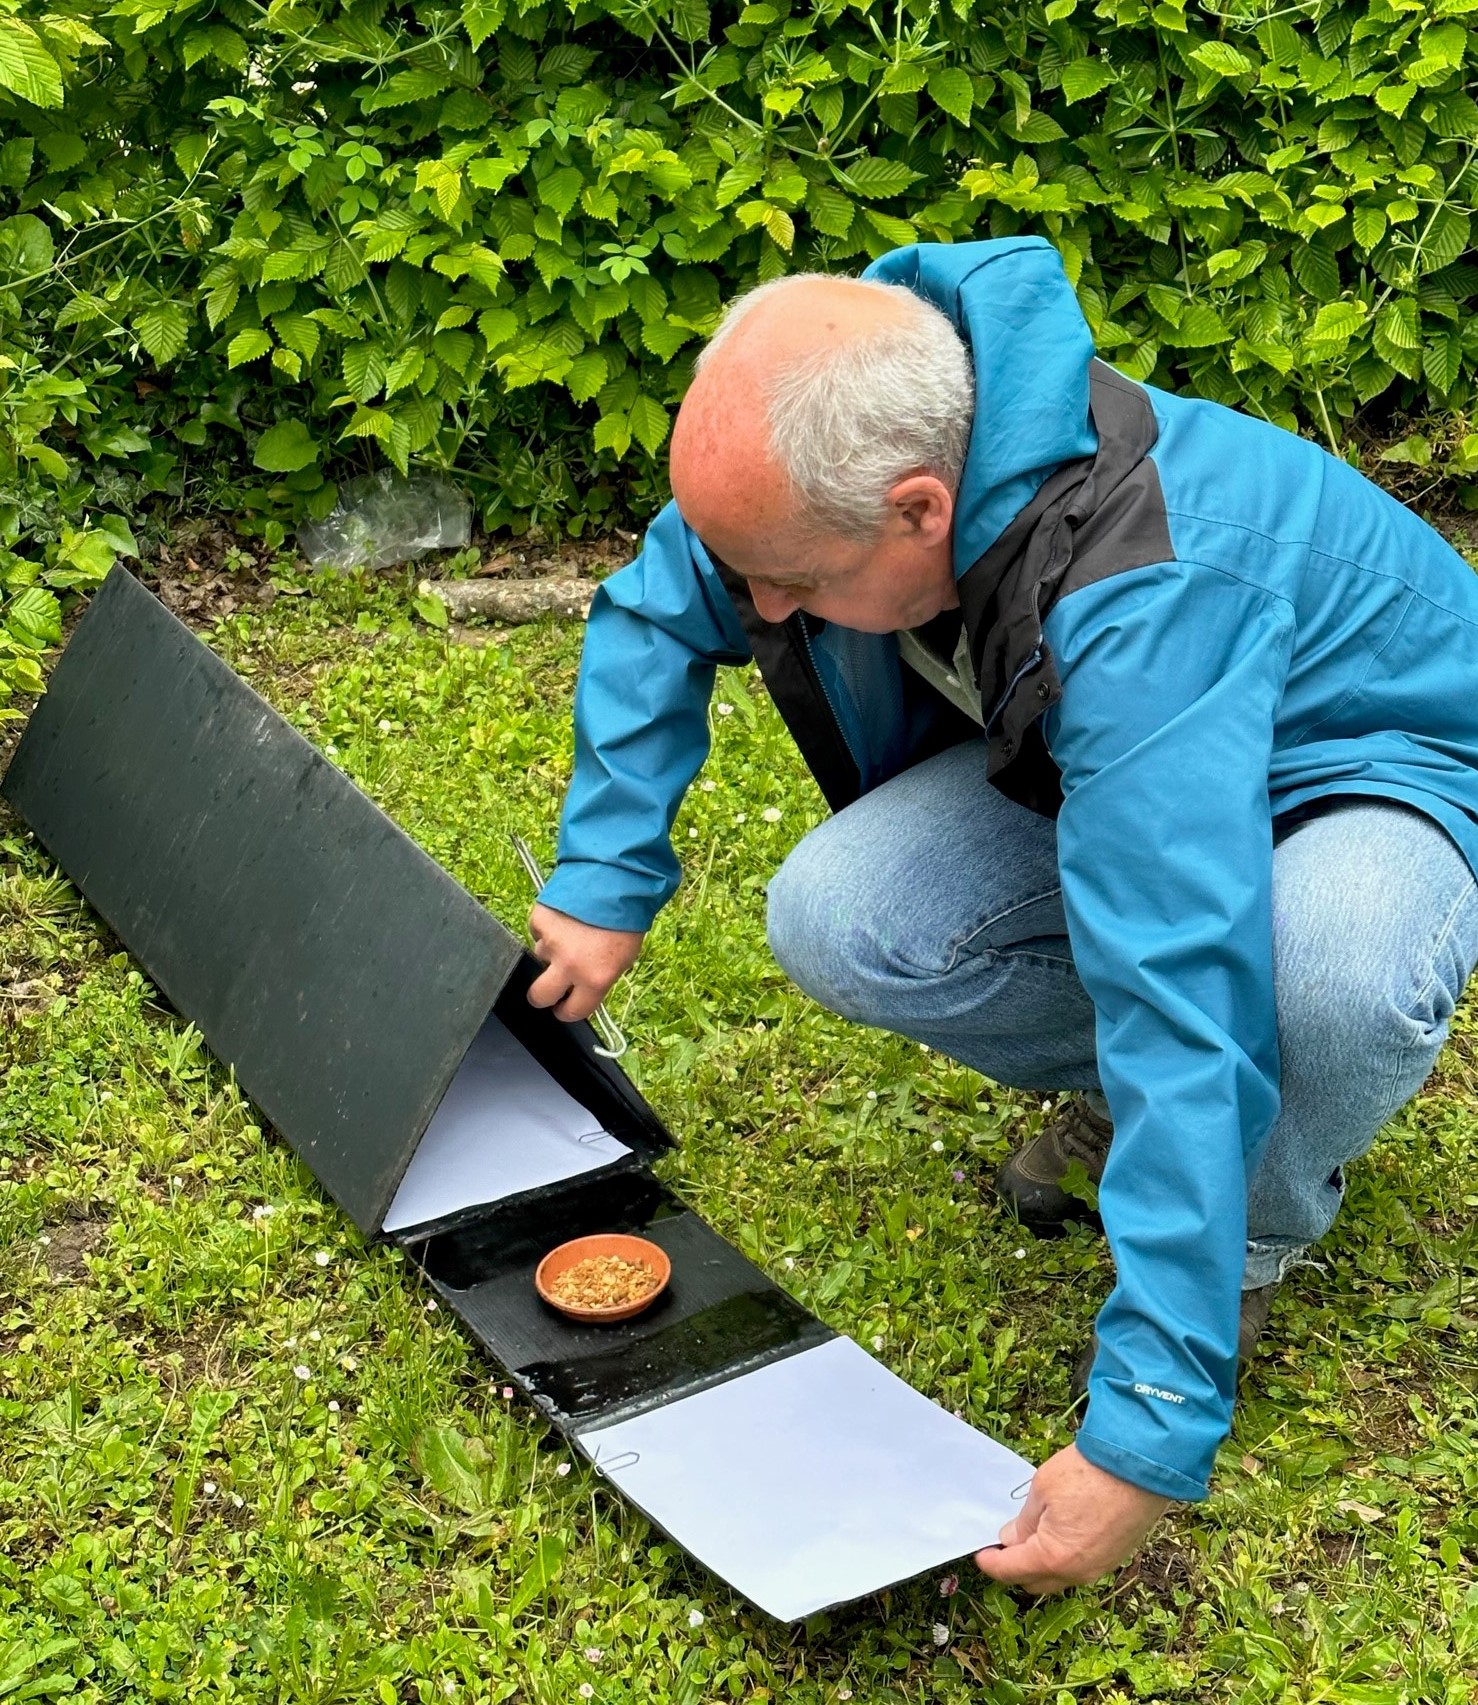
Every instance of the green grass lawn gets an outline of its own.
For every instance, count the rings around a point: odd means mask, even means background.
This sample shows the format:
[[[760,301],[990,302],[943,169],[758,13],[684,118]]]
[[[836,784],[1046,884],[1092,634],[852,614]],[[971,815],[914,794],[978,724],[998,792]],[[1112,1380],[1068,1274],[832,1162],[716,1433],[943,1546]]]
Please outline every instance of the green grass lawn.
[[[967,1563],[951,1596],[930,1578],[789,1630],[758,1616],[621,1504],[478,1354],[391,1248],[365,1246],[12,818],[0,830],[0,1699],[631,1702],[1036,1701],[1468,1701],[1478,1674],[1478,1400],[1475,1020],[1354,1178],[1347,1212],[1318,1262],[1295,1272],[1249,1374],[1209,1506],[1177,1511],[1119,1580],[1038,1606],[986,1584]],[[764,944],[764,883],[823,807],[753,676],[728,671],[718,690],[713,754],[676,830],[688,878],[612,1006],[633,1040],[629,1069],[682,1145],[663,1170],[712,1223],[809,1306],[936,1400],[1038,1459],[1068,1440],[1067,1375],[1110,1279],[1102,1243],[1086,1230],[1037,1243],[981,1196],[982,1183],[1043,1107],[901,1040],[847,1026],[790,989]],[[568,756],[577,631],[532,628],[479,649],[410,624],[406,585],[366,592],[351,580],[230,620],[210,637],[234,664],[467,886],[517,928],[530,900],[507,837],[517,827],[549,858]]]

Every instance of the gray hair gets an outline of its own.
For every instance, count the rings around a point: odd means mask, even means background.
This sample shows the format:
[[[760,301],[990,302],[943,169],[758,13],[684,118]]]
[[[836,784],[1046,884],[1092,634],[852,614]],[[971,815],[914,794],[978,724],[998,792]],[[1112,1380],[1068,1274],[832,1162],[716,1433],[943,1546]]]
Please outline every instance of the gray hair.
[[[844,343],[814,351],[786,364],[771,378],[766,397],[771,452],[791,483],[798,522],[809,529],[865,543],[875,540],[883,524],[886,495],[899,480],[917,472],[929,472],[956,492],[964,463],[974,411],[974,376],[969,352],[948,316],[906,287],[854,279],[857,288],[882,293],[906,307],[904,315]],[[798,285],[828,274],[795,274],[760,285],[732,302],[696,365],[699,371],[758,306]]]

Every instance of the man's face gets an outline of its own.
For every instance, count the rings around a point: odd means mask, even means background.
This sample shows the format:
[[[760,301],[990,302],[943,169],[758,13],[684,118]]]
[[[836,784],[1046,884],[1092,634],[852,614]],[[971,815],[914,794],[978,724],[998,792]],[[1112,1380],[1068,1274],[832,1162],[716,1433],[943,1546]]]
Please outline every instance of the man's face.
[[[909,484],[929,484],[939,489],[889,504],[880,534],[866,544],[833,535],[806,534],[784,524],[770,528],[757,515],[754,524],[711,525],[698,529],[706,547],[745,579],[759,615],[768,622],[781,622],[797,610],[862,632],[885,633],[918,626],[959,603],[952,566],[949,493],[940,483],[922,476]]]

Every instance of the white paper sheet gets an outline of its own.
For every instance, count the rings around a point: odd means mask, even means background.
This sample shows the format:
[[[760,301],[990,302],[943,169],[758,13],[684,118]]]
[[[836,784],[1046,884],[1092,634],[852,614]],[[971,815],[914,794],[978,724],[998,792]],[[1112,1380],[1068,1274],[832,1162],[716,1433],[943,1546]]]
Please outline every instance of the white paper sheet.
[[[489,1203],[592,1171],[631,1152],[553,1078],[495,1017],[487,1018],[423,1135],[383,1224],[391,1232],[437,1220],[465,1208]]]
[[[691,1553],[763,1610],[790,1622],[943,1565],[996,1541],[1001,1527],[1017,1510],[1034,1469],[1023,1458],[944,1411],[876,1362],[851,1340],[842,1337],[626,1421],[580,1433],[577,1441],[615,1485]]]

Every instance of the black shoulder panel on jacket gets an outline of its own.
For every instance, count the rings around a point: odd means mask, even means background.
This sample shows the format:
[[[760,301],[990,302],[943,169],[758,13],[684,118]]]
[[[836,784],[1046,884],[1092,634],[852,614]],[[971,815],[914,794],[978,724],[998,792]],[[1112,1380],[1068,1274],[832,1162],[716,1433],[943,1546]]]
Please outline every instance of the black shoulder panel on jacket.
[[[1061,803],[1060,778],[1041,733],[1040,719],[1062,695],[1056,666],[1043,637],[1043,624],[1059,597],[1113,574],[1171,559],[1173,552],[1158,473],[1148,455],[1158,436],[1152,408],[1144,390],[1095,359],[1090,368],[1090,410],[1099,441],[1095,455],[1058,468],[994,544],[960,581],[960,593],[981,688],[992,782],[1008,796],[1046,815],[1055,815]]]

